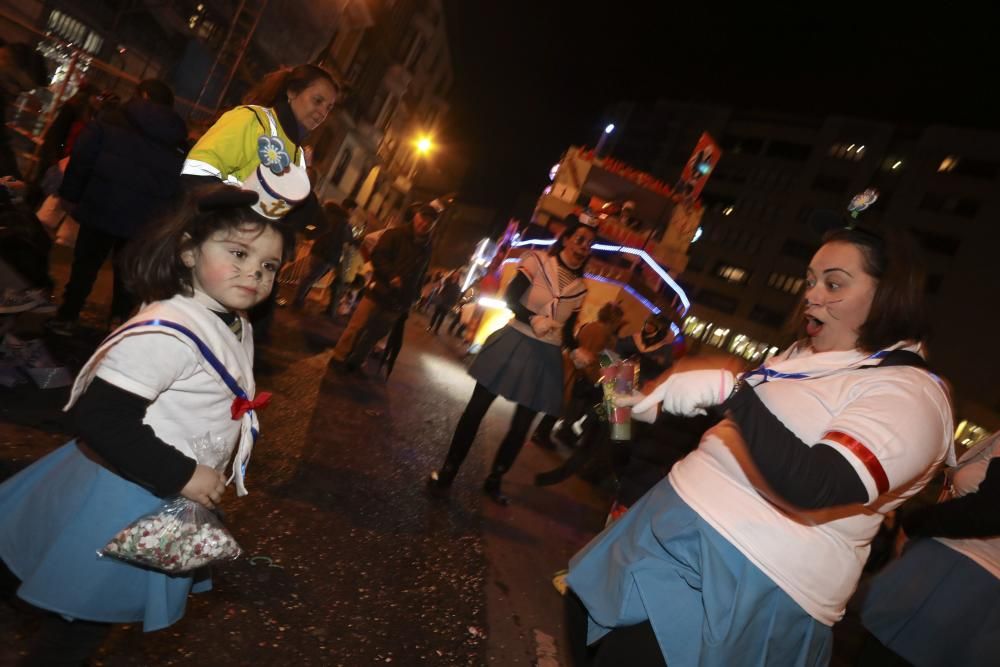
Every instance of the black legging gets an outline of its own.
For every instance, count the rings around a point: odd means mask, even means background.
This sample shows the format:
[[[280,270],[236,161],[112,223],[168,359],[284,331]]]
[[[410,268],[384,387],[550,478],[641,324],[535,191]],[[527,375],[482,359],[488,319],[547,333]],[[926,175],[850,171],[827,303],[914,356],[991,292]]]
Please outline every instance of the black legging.
[[[458,422],[445,462],[444,470],[448,471],[449,477],[453,477],[469,452],[483,418],[497,395],[477,382],[471,398]],[[537,412],[525,406],[517,405],[511,424],[504,439],[497,452],[490,472],[491,476],[499,477],[509,470],[521,449]]]
[[[649,620],[635,625],[614,628],[593,646],[587,646],[588,614],[586,608],[574,592],[570,588],[566,593],[565,599],[566,621],[566,634],[569,644],[573,667],[615,667],[619,665],[628,665],[632,667],[668,667],[666,663]]]
[[[431,318],[428,329],[432,330],[434,333],[438,333],[442,323],[446,315],[450,310],[449,306],[440,305],[436,306]]]

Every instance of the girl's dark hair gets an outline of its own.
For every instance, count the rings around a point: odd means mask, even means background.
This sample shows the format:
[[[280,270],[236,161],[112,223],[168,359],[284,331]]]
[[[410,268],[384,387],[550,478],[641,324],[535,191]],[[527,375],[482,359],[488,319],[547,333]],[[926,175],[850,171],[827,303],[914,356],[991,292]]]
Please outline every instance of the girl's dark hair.
[[[341,222],[345,223],[349,222],[349,213],[342,205],[333,200],[327,200],[322,204],[322,209],[328,220],[335,222]]]
[[[890,230],[879,234],[856,228],[841,228],[826,233],[823,238],[823,244],[837,242],[853,244],[862,254],[864,271],[878,282],[867,320],[859,330],[858,348],[871,352],[884,349],[900,341],[925,342],[929,332],[926,302],[924,297],[925,271],[922,259],[912,237],[900,231]]]
[[[243,103],[267,106],[273,106],[284,98],[288,92],[298,93],[305,89],[318,79],[324,79],[330,83],[339,95],[341,87],[332,75],[324,69],[315,65],[303,64],[292,68],[282,68],[266,75],[243,97]]]
[[[248,206],[233,206],[202,210],[198,203],[215,192],[232,187],[219,183],[199,187],[189,192],[180,206],[167,216],[147,226],[142,234],[129,244],[122,261],[125,285],[143,303],[168,299],[178,294],[190,296],[193,292],[191,270],[181,260],[181,252],[199,246],[218,231],[234,229],[263,231],[270,227],[279,232],[283,239],[282,263],[294,253],[294,236],[287,226],[278,221],[268,219],[258,214]]]

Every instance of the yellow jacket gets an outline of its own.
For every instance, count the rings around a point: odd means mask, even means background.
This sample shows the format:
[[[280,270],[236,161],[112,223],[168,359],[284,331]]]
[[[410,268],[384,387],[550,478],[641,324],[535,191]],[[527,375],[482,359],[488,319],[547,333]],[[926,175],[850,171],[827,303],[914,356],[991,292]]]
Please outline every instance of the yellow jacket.
[[[258,106],[239,106],[223,114],[190,151],[182,169],[182,174],[201,176],[212,176],[231,184],[241,185],[260,163],[258,155],[258,138],[265,135],[280,138],[292,160],[305,169],[305,162],[303,150],[291,141],[278,121],[275,112],[269,108]]]

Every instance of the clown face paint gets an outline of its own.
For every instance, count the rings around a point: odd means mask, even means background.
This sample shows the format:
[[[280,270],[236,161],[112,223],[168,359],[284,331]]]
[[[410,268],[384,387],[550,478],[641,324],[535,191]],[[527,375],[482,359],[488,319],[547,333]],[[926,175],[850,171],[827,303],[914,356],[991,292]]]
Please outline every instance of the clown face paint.
[[[817,352],[854,350],[857,346],[858,332],[867,319],[878,282],[864,271],[864,258],[861,251],[853,244],[842,242],[830,242],[821,247],[814,257],[807,271],[805,299],[806,333],[810,339],[812,348]]]
[[[192,270],[192,283],[195,289],[202,291],[231,311],[244,311],[261,302],[270,294],[281,263],[283,244],[281,235],[272,227],[248,227],[219,230],[197,247],[181,252],[183,264]]]

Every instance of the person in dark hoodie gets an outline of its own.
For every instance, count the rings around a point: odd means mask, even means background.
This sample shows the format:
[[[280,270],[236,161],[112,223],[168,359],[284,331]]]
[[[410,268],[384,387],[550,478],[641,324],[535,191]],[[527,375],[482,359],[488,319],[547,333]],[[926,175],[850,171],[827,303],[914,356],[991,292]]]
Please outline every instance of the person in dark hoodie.
[[[118,110],[104,115],[84,128],[75,143],[59,194],[80,224],[69,281],[55,319],[46,324],[49,330],[57,335],[74,335],[81,309],[92,289],[101,266],[110,254],[115,265],[110,320],[125,320],[134,305],[122,284],[117,260],[124,246],[152,220],[166,211],[178,197],[181,168],[185,159],[187,130],[184,121],[173,109],[174,96],[169,86],[157,79],[141,81],[130,100]]]

